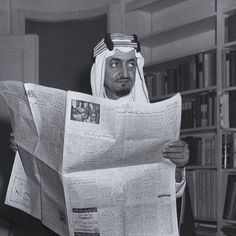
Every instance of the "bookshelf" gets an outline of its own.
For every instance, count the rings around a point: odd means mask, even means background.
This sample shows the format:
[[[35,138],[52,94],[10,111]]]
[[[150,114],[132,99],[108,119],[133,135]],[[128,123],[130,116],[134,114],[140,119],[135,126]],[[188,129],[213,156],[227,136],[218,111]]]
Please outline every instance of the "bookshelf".
[[[190,150],[190,162],[186,168],[188,185],[190,190],[191,205],[193,212],[196,232],[197,236],[227,236],[236,235],[236,219],[225,219],[224,214],[229,197],[231,176],[236,176],[236,0],[229,0],[138,0],[125,3],[126,27],[126,33],[132,34],[136,33],[139,37],[145,62],[144,72],[150,99],[153,102],[168,98],[177,92],[181,93],[183,101],[182,112],[181,137],[188,142]]]

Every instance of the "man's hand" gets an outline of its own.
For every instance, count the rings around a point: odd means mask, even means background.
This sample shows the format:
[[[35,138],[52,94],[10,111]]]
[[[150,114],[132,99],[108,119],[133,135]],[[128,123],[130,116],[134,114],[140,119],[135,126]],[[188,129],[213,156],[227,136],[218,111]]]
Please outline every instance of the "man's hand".
[[[180,141],[176,141],[170,142],[168,146],[164,149],[163,150],[163,156],[168,159],[169,159],[178,167],[182,167],[186,165],[188,163],[189,159],[189,150],[188,145],[185,141],[179,140]]]

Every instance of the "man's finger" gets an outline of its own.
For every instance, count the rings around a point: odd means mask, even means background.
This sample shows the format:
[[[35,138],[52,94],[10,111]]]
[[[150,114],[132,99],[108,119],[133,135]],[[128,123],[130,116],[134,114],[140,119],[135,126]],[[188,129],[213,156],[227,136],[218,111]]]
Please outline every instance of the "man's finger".
[[[188,145],[185,141],[179,140],[178,141],[174,141],[169,143],[169,147],[188,147]]]
[[[163,153],[184,153],[185,150],[184,147],[168,147],[170,148],[165,148],[163,151]]]
[[[184,153],[179,154],[181,153],[163,153],[163,155],[165,158],[172,159],[182,159],[187,160],[188,159],[188,155]]]

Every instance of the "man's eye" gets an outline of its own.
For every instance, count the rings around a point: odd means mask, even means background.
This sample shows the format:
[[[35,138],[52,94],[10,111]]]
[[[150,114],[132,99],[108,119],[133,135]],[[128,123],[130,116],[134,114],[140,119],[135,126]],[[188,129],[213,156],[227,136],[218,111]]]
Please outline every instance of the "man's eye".
[[[111,66],[112,68],[116,68],[119,67],[119,62],[111,62]]]
[[[131,69],[136,67],[136,63],[134,62],[129,62],[128,65],[129,69],[130,67]]]

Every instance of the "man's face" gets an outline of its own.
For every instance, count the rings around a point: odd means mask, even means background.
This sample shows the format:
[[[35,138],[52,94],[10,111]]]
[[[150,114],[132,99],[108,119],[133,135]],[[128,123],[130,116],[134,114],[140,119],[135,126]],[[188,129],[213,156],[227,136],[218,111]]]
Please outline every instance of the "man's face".
[[[133,87],[135,81],[136,63],[135,52],[134,50],[126,53],[118,50],[116,50],[114,55],[107,58],[106,61],[105,74],[104,83],[106,94],[110,99],[117,99],[124,96],[128,95]]]

